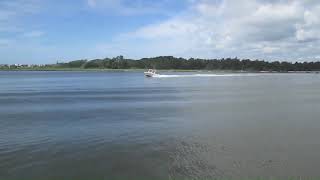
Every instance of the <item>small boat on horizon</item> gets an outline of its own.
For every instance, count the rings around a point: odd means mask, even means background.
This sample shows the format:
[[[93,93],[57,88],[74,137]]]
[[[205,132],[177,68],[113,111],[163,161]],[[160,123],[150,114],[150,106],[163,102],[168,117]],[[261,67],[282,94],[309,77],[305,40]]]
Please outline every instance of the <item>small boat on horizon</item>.
[[[147,77],[153,77],[157,75],[160,75],[158,74],[157,74],[155,69],[148,69],[148,71],[144,72],[144,75]]]

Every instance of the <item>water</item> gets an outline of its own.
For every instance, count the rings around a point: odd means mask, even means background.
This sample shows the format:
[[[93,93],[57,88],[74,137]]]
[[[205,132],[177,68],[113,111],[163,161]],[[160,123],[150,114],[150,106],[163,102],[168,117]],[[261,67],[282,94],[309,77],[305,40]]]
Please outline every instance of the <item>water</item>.
[[[298,176],[319,177],[320,157],[320,120],[320,75],[314,74],[238,74],[214,75],[194,75],[182,73],[154,78],[144,78],[142,72],[0,72],[0,179],[33,179],[37,180],[66,179],[183,179],[234,177],[279,177]]]

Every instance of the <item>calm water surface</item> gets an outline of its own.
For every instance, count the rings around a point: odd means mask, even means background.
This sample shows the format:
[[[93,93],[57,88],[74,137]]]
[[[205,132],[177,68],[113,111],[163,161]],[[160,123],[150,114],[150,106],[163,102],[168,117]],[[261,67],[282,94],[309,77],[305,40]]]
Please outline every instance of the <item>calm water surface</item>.
[[[252,74],[217,76],[189,76],[181,73],[175,76],[164,76],[160,78],[144,78],[141,72],[0,72],[0,179],[33,179],[37,180],[66,179],[187,179],[230,177],[278,177],[297,176],[320,177],[320,75],[314,74]]]

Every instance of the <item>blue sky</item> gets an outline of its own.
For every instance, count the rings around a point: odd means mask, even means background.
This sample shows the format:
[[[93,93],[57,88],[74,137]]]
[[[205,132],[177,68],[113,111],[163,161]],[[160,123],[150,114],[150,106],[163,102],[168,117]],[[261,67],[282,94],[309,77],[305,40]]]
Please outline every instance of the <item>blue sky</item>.
[[[66,61],[85,58],[91,59],[116,56],[120,54],[130,58],[137,58],[164,55],[207,58],[234,57],[274,60],[310,61],[320,59],[320,2],[312,0],[180,0],[78,0],[71,1],[60,0],[0,0],[0,63],[53,63],[57,61]]]

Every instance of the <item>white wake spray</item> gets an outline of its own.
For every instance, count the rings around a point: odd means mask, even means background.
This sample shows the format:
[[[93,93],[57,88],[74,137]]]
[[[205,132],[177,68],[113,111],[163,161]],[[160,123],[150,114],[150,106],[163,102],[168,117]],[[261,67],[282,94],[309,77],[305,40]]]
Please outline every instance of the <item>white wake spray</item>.
[[[255,76],[258,74],[181,74],[179,75],[177,74],[163,75],[158,74],[153,76],[155,78],[171,78],[188,77],[227,77],[244,76]]]

